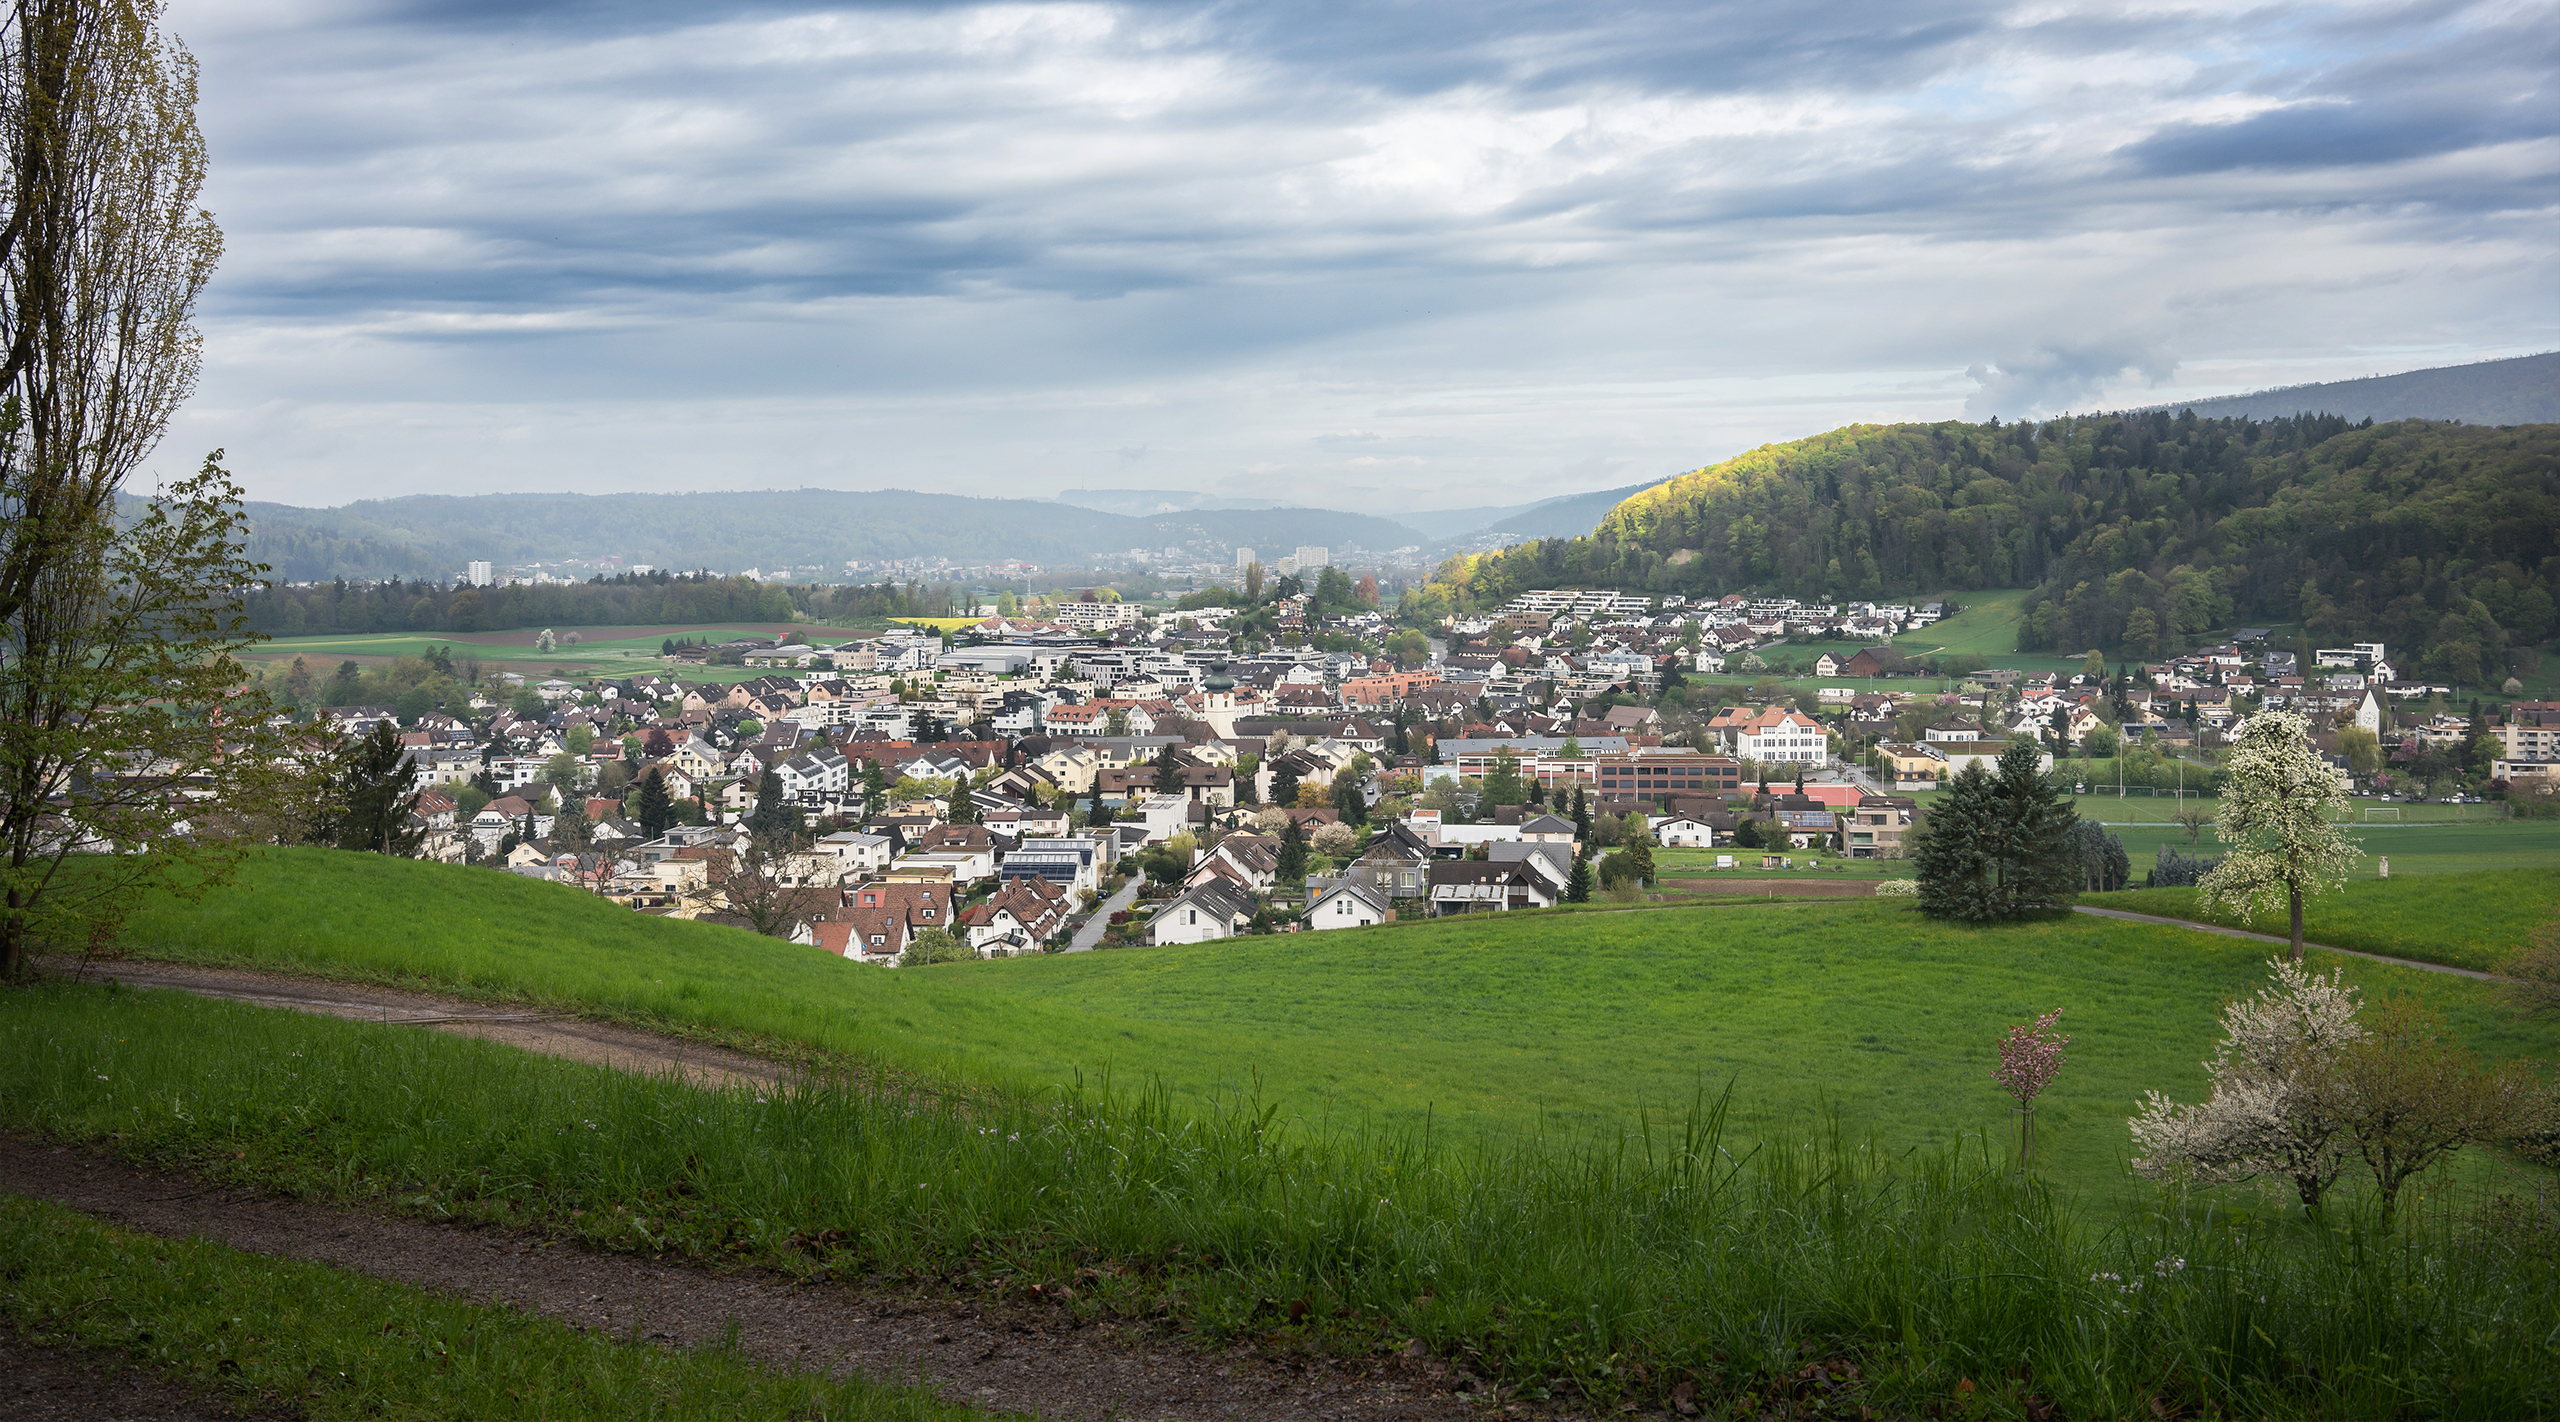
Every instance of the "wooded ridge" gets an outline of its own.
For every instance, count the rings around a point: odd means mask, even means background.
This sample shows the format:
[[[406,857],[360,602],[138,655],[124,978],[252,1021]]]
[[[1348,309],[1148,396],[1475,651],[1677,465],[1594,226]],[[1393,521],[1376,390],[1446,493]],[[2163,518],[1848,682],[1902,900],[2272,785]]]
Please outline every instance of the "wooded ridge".
[[[2305,621],[2314,637],[2356,637],[2424,647],[2427,671],[2468,682],[2554,631],[2560,566],[2560,425],[2490,427],[2420,421],[2354,425],[2329,415],[2261,421],[2151,412],[2024,423],[1860,425],[1754,450],[1627,498],[1587,538],[1547,539],[1443,563],[1416,611],[1491,608],[1532,587],[1583,586],[1693,595],[1753,591],[1813,598],[1872,598],[2028,586],[2022,648],[2152,654],[2176,634],[2248,620]]]

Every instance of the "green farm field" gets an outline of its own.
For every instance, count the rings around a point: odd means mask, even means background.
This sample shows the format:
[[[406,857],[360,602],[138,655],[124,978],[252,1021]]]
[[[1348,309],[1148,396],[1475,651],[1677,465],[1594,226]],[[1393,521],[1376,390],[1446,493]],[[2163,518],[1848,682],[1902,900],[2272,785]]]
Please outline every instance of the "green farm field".
[[[2560,820],[2506,819],[2503,805],[2386,805],[2378,801],[2356,800],[2345,828],[2362,849],[2353,878],[2378,878],[2384,857],[2395,877],[2560,866]],[[2124,842],[2137,878],[2152,865],[2157,849],[2165,844],[2186,853],[2212,855],[2219,851],[2209,822],[2192,845],[2184,828],[2172,822],[2181,802],[2173,795],[2146,796],[2105,793],[2070,797],[2079,815],[2106,827]],[[2184,804],[2212,816],[2217,802],[2190,794]],[[2402,816],[2398,821],[2367,821],[2366,812],[2375,808]],[[1942,792],[1927,792],[1916,797],[1924,809]]]
[[[2360,879],[2306,903],[2306,937],[2336,946],[2490,972],[2539,925],[2552,921],[2560,896],[2560,866],[2460,874],[2440,873],[2401,878],[2396,857],[2392,880]],[[2194,888],[2163,888],[2084,897],[2083,902],[2108,908],[2216,923],[2280,935],[2288,930],[2282,910],[2259,914],[2248,924],[2232,913],[2202,909]]]
[[[811,631],[810,627],[787,624],[615,627],[555,629],[579,632],[581,642],[546,653],[536,650],[537,628],[494,633],[435,635],[411,633],[355,634],[273,638],[248,655],[253,660],[288,659],[295,656],[387,660],[404,656],[423,656],[436,647],[448,647],[455,656],[476,656],[485,662],[532,663],[596,670],[595,663],[625,664],[634,660],[659,661],[659,650],[666,637],[686,637],[714,642],[752,636],[777,637],[790,630]],[[737,672],[735,667],[709,670]]]
[[[1988,1077],[2005,1026],[2059,1006],[2075,1046],[2038,1119],[2050,1177],[2112,1195],[2126,1190],[2124,1118],[2144,1088],[2196,1095],[2220,1003],[2261,981],[2264,947],[2170,928],[2086,918],[1979,931],[1931,924],[1903,905],[1863,901],[1510,916],[1325,934],[884,972],[730,929],[640,917],[555,886],[460,868],[303,849],[269,852],[200,903],[147,905],[125,940],[150,955],[409,982],[665,1025],[723,1039],[1034,1091],[1102,1080],[1161,1087],[1183,1111],[1255,1094],[1294,1117],[1346,1126],[1418,1126],[1477,1139],[1611,1137],[1648,1115],[1672,1120],[1731,1083],[1746,1130],[1788,1130],[1833,1111],[1848,1130],[1894,1152],[2000,1131],[2007,1105]],[[2344,970],[2370,992],[2409,991],[2440,1007],[2466,1039],[2495,1056],[2560,1054],[2560,1024],[2518,1022],[2486,984],[2347,959]]]

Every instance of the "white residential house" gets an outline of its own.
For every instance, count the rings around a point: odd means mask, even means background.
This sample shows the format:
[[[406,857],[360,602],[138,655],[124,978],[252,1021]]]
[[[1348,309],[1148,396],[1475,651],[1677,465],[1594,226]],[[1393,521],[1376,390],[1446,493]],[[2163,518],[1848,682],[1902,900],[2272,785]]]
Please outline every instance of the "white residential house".
[[[1159,908],[1147,929],[1150,942],[1157,944],[1190,944],[1231,938],[1250,922],[1256,907],[1251,897],[1224,878],[1208,878],[1186,888]]]
[[[1713,826],[1686,815],[1655,818],[1653,822],[1653,833],[1658,842],[1665,847],[1678,848],[1713,848],[1715,841],[1715,831]]]
[[[1318,930],[1370,927],[1386,922],[1390,909],[1370,889],[1354,881],[1343,881],[1316,896],[1301,917],[1308,928]]]
[[[805,808],[833,808],[845,804],[851,788],[850,764],[844,755],[831,747],[822,747],[789,758],[773,767],[785,795]]]

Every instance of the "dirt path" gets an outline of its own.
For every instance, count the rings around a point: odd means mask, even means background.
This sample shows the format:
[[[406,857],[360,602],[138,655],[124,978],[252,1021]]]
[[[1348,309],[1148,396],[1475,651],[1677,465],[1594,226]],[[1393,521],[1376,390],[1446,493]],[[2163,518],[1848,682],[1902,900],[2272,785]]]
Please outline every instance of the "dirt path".
[[[86,977],[136,987],[164,988],[393,1026],[416,1026],[500,1042],[534,1053],[648,1074],[675,1072],[698,1085],[713,1087],[769,1085],[782,1079],[787,1068],[768,1059],[644,1031],[558,1015],[504,1011],[482,1003],[386,987],[277,974],[135,960],[105,960],[89,964]],[[43,969],[68,978],[80,971],[73,960],[44,959]]]
[[[1126,1329],[1077,1325],[1064,1307],[1000,1306],[848,1284],[805,1285],[759,1270],[721,1272],[627,1255],[593,1253],[527,1235],[467,1228],[221,1190],[191,1179],[156,1175],[78,1150],[0,1136],[0,1189],[50,1201],[132,1229],[173,1238],[199,1235],[263,1255],[317,1261],[472,1299],[518,1306],[580,1326],[682,1347],[715,1341],[734,1319],[741,1347],[768,1364],[932,1385],[951,1400],[1060,1418],[1305,1422],[1389,1419],[1435,1422],[1479,1415],[1479,1408],[1449,1390],[1454,1379],[1436,1362],[1395,1358],[1369,1366],[1262,1356],[1244,1348],[1216,1355]]]
[[[216,1189],[191,1179],[153,1175],[82,1151],[0,1137],[0,1189],[52,1201],[134,1229],[178,1238],[197,1233],[252,1252],[320,1261],[475,1299],[509,1302],[574,1323],[686,1346],[714,1338],[736,1318],[742,1346],[767,1362],[935,1385],[953,1400],[1056,1417],[1129,1419],[1414,1419],[1429,1422],[1482,1415],[1480,1402],[1452,1391],[1459,1379],[1436,1361],[1397,1359],[1370,1366],[1266,1356],[1249,1348],[1212,1356],[1174,1340],[1114,1327],[1076,1326],[1062,1307],[1011,1307],[847,1284],[803,1285],[765,1271],[721,1271],[582,1249],[526,1235],[445,1225]],[[785,1068],[763,1059],[605,1024],[493,1009],[480,1003],[388,988],[225,969],[122,960],[91,964],[88,976],[385,1024],[479,1036],[543,1054],[644,1072],[681,1071],[705,1086],[758,1085],[780,1080]],[[45,965],[68,976],[69,962]]]
[[[154,1377],[126,1359],[108,1353],[32,1344],[6,1325],[0,1323],[0,1422],[244,1422],[243,1415],[229,1409],[224,1400],[197,1394]],[[285,1422],[295,1414],[264,1408],[248,1414],[245,1422]]]
[[[2207,923],[2078,904],[2073,910],[2078,913],[2125,921],[2179,927],[2196,931],[2290,947],[2290,938],[2263,934]],[[2315,943],[2306,941],[2306,948],[2422,971],[2454,975],[2486,982],[2507,982],[2512,980],[2496,974]]]

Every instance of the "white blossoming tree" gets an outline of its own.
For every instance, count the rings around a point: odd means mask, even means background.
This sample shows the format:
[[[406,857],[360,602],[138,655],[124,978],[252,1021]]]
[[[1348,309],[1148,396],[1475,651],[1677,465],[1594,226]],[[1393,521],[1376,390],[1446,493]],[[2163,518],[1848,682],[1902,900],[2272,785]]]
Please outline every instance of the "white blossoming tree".
[[[2345,1124],[2325,1104],[2324,1086],[2341,1051],[2365,1034],[2357,1019],[2357,992],[2337,969],[2324,979],[2291,960],[2270,959],[2274,984],[2223,1009],[2225,1037],[2206,1066],[2212,1080],[2206,1101],[2182,1107],[2155,1090],[2129,1123],[2137,1151],[2132,1169],[2155,1181],[2209,1184],[2273,1177],[2291,1182],[2305,1207],[2313,1210],[2348,1161],[2349,1138]]]
[[[2201,905],[2231,909],[2247,924],[2259,910],[2282,900],[2290,909],[2291,955],[2298,963],[2304,954],[2303,900],[2341,885],[2357,859],[2358,843],[2339,829],[2334,818],[2348,807],[2336,774],[2310,746],[2305,719],[2285,712],[2262,712],[2247,719],[2227,761],[2228,779],[2219,803],[2215,829],[2225,851],[2221,864],[2199,881]]]

